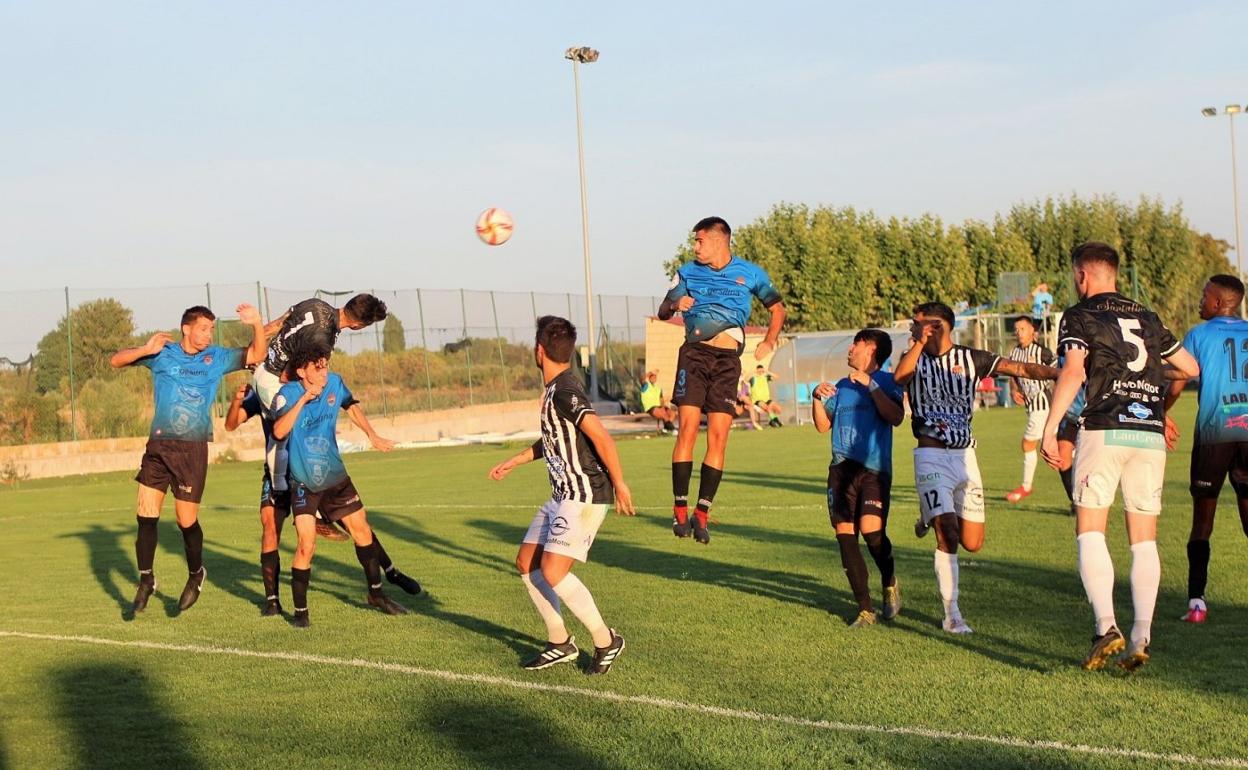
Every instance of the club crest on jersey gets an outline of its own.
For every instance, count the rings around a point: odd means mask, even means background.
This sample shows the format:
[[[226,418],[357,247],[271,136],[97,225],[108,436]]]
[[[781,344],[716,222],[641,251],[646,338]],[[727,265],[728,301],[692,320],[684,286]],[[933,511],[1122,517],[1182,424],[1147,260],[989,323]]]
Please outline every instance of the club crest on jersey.
[[[1226,420],[1225,427],[1230,428],[1248,429],[1248,414],[1243,414],[1230,417]]]
[[[335,394],[330,394],[327,398],[327,404],[331,407],[335,405],[337,399]]]
[[[1138,402],[1133,402],[1128,406],[1128,410],[1135,418],[1143,420],[1153,415],[1153,410]]]
[[[745,285],[746,281],[745,277],[744,276],[740,276],[736,278],[736,283],[740,285]]]
[[[206,365],[211,365],[213,361],[213,355],[206,355],[203,359],[203,363]]]
[[[951,367],[952,373],[959,375],[964,374],[965,370],[961,365],[955,365]]]
[[[550,533],[555,536],[560,536],[564,534],[569,530],[569,524],[565,517],[561,516],[557,516],[550,522]]]

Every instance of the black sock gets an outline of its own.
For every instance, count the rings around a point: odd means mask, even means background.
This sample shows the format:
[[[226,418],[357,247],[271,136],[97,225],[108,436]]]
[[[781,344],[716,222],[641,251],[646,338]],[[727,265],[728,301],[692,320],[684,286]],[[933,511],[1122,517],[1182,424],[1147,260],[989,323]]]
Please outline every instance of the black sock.
[[[866,565],[861,553],[856,536],[852,534],[837,534],[836,538],[840,548],[841,562],[848,579],[851,589],[860,611],[873,609],[868,584],[868,575]]]
[[[894,584],[895,574],[895,565],[892,553],[892,546],[891,541],[883,530],[863,534],[863,538],[867,544],[868,550],[881,575],[882,586],[886,588]]]
[[[307,594],[310,581],[311,570],[310,565],[307,569],[291,568],[291,583],[293,604],[296,612],[307,612]]]
[[[138,516],[137,521],[138,527],[135,548],[137,565],[141,575],[151,576],[157,542],[157,518]]]
[[[1064,489],[1069,499],[1073,502],[1073,466],[1065,470],[1059,471]]]
[[[701,525],[705,527],[709,513],[723,475],[722,469],[715,468],[704,463],[700,468],[699,490],[695,513]]]
[[[687,503],[693,467],[693,461],[684,461],[682,462],[673,462],[671,466],[672,470],[672,486],[674,498],[674,506],[677,510],[677,518],[682,519],[681,510],[687,515]]]
[[[358,561],[363,567],[370,594],[381,593],[381,582],[380,565],[378,557],[378,547],[375,540],[367,546],[355,546]]]
[[[1187,553],[1189,566],[1188,593],[1189,598],[1203,598],[1206,589],[1211,548],[1209,540],[1190,540],[1187,544]]]
[[[378,552],[378,558],[380,569],[388,573],[393,567],[393,563],[388,554],[382,545],[374,532],[373,541],[377,548]]]
[[[266,599],[277,599],[279,594],[280,558],[279,550],[261,552],[260,559],[262,577]]]
[[[184,548],[189,572],[196,573],[202,568],[203,534],[199,522],[195,521],[190,527],[183,527],[179,524],[184,540]]]

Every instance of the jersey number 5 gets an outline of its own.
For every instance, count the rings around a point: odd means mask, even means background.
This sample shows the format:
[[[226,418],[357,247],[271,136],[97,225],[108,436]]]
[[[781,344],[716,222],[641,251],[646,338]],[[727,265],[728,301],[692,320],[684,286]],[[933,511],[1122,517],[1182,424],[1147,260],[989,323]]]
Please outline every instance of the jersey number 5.
[[[1129,370],[1135,372],[1143,371],[1147,361],[1147,352],[1143,338],[1137,333],[1141,327],[1140,321],[1135,319],[1118,319],[1123,340],[1137,349],[1137,356],[1127,364]]]

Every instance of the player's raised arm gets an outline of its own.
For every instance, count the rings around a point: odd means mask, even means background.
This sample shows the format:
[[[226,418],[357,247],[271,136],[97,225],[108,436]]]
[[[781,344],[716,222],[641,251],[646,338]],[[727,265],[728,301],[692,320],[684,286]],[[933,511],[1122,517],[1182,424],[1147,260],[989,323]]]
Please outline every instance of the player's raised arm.
[[[274,421],[273,432],[274,437],[279,440],[285,439],[291,432],[304,405],[319,396],[324,386],[324,382],[304,381],[304,393],[292,404],[285,408],[275,405],[280,411],[280,416]]]
[[[244,303],[235,308],[241,323],[252,327],[253,333],[253,338],[245,354],[245,364],[249,366],[259,363],[264,360],[266,353],[266,339],[265,327],[258,309],[251,305]]]
[[[824,403],[826,399],[835,397],[836,389],[834,385],[828,382],[821,382],[812,393],[812,417],[818,433],[827,433],[833,426],[833,419]]]
[[[157,332],[151,336],[144,345],[120,350],[110,358],[110,365],[114,368],[121,368],[132,364],[143,358],[158,354],[164,345],[172,341],[172,336],[165,332]]]
[[[916,322],[912,326],[911,345],[900,359],[894,375],[895,382],[900,386],[906,386],[914,376],[917,364],[925,346],[935,332],[934,326],[929,323],[920,324]]]
[[[499,482],[516,467],[543,457],[544,450],[542,441],[539,437],[533,444],[507,460],[496,465],[489,471],[488,477]]]
[[[635,515],[635,510],[631,498],[631,492],[625,482],[615,443],[596,414],[588,413],[582,417],[577,427],[592,443],[608,474],[615,492],[615,506],[618,513],[627,516]]]
[[[276,334],[282,327],[290,313],[289,309],[286,313],[264,325],[264,333],[266,338],[271,337]]]

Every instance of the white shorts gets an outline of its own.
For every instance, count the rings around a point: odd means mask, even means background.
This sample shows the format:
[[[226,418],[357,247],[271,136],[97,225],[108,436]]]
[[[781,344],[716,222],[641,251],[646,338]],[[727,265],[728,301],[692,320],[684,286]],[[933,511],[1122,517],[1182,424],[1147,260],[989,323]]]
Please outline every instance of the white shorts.
[[[938,515],[952,513],[967,521],[981,523],[985,522],[984,491],[974,448],[952,449],[919,447],[914,450],[914,468],[921,515],[925,524],[930,524],[931,520]]]
[[[253,374],[253,386],[262,405],[266,411],[271,408],[273,401],[283,384],[279,376],[272,373],[266,368],[262,362],[255,367]]]
[[[1125,510],[1130,512],[1156,515],[1160,513],[1165,470],[1166,453],[1163,434],[1136,430],[1094,430],[1080,429],[1075,449],[1073,502],[1076,506],[1094,509],[1110,508],[1114,504],[1117,490],[1121,486]]]
[[[276,440],[270,437],[266,443],[265,463],[270,475],[272,486],[275,491],[283,491],[287,490],[288,452],[285,440]],[[270,410],[274,399],[283,384],[278,375],[271,374],[262,363],[255,367],[253,374],[253,386],[266,413]]]
[[[1034,411],[1029,411],[1026,427],[1023,436],[1023,440],[1028,441],[1038,441],[1042,438],[1044,426],[1049,414],[1049,410],[1036,410]]]
[[[606,515],[608,505],[552,499],[541,506],[535,514],[522,543],[541,545],[544,551],[570,557],[578,561],[585,562],[591,545]]]

